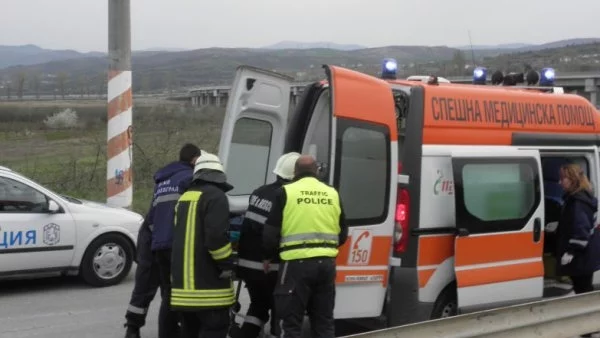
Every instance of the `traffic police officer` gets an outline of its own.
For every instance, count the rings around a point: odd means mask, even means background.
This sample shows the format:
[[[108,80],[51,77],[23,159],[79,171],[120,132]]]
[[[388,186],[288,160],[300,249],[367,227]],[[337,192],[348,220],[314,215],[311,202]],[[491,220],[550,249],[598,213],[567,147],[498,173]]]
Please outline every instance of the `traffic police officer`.
[[[201,337],[213,338],[225,338],[228,332],[230,316],[229,309],[235,302],[232,274],[233,269],[232,248],[227,232],[229,227],[229,204],[225,193],[233,188],[227,181],[221,162],[217,156],[204,152],[195,163],[193,180],[189,188],[179,199],[176,206],[175,223],[172,251],[172,286],[170,303],[173,310],[181,312],[187,337],[198,337],[201,331]]]
[[[300,154],[293,152],[285,154],[279,158],[273,171],[277,178],[275,182],[259,187],[250,195],[248,208],[241,228],[238,252],[238,265],[237,274],[244,282],[248,290],[251,302],[240,331],[237,336],[245,338],[254,338],[258,337],[263,326],[269,319],[269,310],[271,310],[271,318],[275,317],[273,302],[273,293],[277,279],[278,261],[278,255],[267,257],[262,249],[262,231],[264,223],[270,212],[273,201],[273,193],[284,184],[290,182],[294,176],[294,165]],[[276,322],[271,320],[271,334],[276,336]],[[234,325],[231,329],[233,331],[238,327]],[[267,264],[262,263],[267,260]]]
[[[300,337],[305,312],[308,311],[311,327],[311,337],[334,338],[334,323],[333,314],[335,299],[336,258],[338,254],[338,247],[345,243],[348,231],[345,222],[343,209],[337,190],[319,181],[316,177],[318,171],[316,161],[309,155],[303,155],[296,161],[294,182],[282,186],[276,194],[271,212],[266,222],[263,233],[263,242],[266,252],[273,252],[279,244],[279,252],[281,260],[275,292],[275,304],[282,337]]]
[[[182,146],[179,153],[179,161],[175,161],[158,170],[154,176],[155,185],[154,192],[150,208],[138,235],[138,265],[136,269],[135,285],[128,310],[126,314],[127,322],[126,338],[135,338],[140,337],[139,330],[145,323],[145,319],[149,306],[155,295],[160,284],[162,301],[159,312],[159,338],[176,336],[179,329],[176,315],[169,310],[170,274],[170,266],[173,220],[174,208],[178,198],[191,182],[194,164],[197,158],[201,155],[201,151],[196,145],[189,143]]]

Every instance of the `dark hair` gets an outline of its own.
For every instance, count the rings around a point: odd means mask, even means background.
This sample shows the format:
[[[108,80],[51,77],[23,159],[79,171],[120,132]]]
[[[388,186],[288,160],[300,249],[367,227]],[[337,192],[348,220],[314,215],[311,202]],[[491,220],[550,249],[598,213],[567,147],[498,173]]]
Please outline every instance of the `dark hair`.
[[[201,150],[195,145],[190,143],[186,143],[180,150],[179,155],[179,160],[183,162],[187,162],[188,163],[192,161],[194,157],[199,157],[201,154]]]

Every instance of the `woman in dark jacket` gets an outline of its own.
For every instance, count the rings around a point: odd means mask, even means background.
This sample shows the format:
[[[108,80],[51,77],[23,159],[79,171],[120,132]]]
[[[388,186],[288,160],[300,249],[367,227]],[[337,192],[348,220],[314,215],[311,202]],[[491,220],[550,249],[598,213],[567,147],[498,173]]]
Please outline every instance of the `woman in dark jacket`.
[[[563,209],[560,217],[557,235],[557,259],[558,265],[557,269],[558,275],[569,276],[573,283],[574,292],[578,294],[593,291],[592,281],[594,272],[600,269],[600,229],[596,229],[596,215],[598,203],[592,192],[591,184],[582,170],[577,164],[566,164],[560,168],[560,183],[565,192]]]

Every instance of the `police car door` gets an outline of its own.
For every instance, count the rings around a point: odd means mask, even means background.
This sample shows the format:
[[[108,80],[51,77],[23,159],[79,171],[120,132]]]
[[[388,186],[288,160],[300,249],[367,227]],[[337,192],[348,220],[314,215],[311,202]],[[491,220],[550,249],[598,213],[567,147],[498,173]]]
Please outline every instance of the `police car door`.
[[[249,196],[253,190],[276,179],[272,171],[278,158],[282,155],[285,141],[290,101],[290,87],[293,79],[284,75],[248,66],[240,66],[237,71],[228,102],[222,129],[218,155],[222,161],[228,177],[228,181],[235,187],[228,193],[231,213],[241,213],[246,210]]]
[[[346,243],[340,250],[337,260],[337,285],[335,315],[336,319],[366,317],[375,317],[381,315],[387,288],[394,222],[397,168],[397,134],[394,101],[390,86],[385,81],[357,72],[334,66],[326,66],[330,90],[331,124],[330,143],[333,147],[331,152],[328,173],[329,182],[339,191],[345,211],[346,219],[349,229],[349,236]]]
[[[458,306],[462,313],[531,300],[540,299],[543,294],[544,281],[543,246],[544,203],[539,150],[523,150],[510,147],[471,147],[452,150],[452,166],[455,189],[455,208],[457,235],[455,242],[455,270],[458,292]]]
[[[70,267],[73,257],[76,231],[73,219],[61,200],[50,192],[37,185],[20,179],[16,175],[0,175],[0,275],[9,275],[21,272],[49,272]]]

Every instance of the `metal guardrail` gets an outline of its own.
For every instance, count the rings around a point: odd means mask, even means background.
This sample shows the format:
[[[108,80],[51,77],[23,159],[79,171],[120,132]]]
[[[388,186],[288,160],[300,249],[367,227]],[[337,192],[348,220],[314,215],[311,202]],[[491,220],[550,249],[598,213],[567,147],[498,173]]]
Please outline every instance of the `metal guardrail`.
[[[566,338],[588,333],[600,331],[600,291],[590,293],[568,296],[473,313],[442,319],[423,322],[348,336],[346,337],[372,337],[383,338],[400,337],[404,338],[413,337],[442,337],[446,338],[471,337],[505,337],[516,338],[527,337]]]

